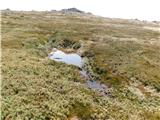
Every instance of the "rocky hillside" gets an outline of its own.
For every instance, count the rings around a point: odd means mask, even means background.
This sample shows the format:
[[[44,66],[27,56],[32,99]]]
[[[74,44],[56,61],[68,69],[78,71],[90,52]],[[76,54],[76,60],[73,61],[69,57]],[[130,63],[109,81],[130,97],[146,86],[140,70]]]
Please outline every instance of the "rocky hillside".
[[[42,12],[34,11],[16,11],[6,10],[2,11],[2,92],[2,120],[21,120],[25,119],[40,120],[123,120],[160,120],[160,33],[160,26],[158,21],[151,22],[135,20],[105,18],[96,16],[89,14],[76,14],[83,12],[76,9],[68,9],[64,12],[58,11],[46,11]],[[53,48],[56,48],[68,53],[78,53],[84,60],[84,68],[91,79],[106,86],[107,94],[101,94],[101,91],[88,87],[86,83],[86,78],[81,74],[79,69],[75,66],[66,64],[61,62],[57,62],[48,58],[48,56]],[[66,13],[66,11],[72,11],[72,13]]]
[[[80,10],[76,8],[70,8],[68,9],[62,9],[61,12],[63,12],[67,13],[68,11],[68,13],[72,12],[77,13],[85,13],[85,12]]]

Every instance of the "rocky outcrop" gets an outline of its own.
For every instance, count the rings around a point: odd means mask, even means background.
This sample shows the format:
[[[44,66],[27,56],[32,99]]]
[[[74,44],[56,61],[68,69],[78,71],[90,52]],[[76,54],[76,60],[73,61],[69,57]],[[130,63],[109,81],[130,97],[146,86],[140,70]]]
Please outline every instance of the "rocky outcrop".
[[[72,12],[77,13],[85,13],[85,12],[80,10],[76,8],[69,8],[67,9],[62,9],[61,12],[68,13],[74,13]]]

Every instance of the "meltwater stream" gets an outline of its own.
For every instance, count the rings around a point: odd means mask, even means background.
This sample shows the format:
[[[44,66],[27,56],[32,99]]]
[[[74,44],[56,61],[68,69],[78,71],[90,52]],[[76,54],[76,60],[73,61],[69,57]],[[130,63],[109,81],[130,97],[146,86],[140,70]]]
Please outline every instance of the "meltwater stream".
[[[106,89],[107,91],[107,85],[106,87],[103,83],[102,85],[101,83],[94,80],[92,80],[88,77],[90,76],[86,74],[88,73],[83,69],[82,65],[83,67],[83,61],[82,57],[75,53],[65,53],[62,51],[55,48],[54,48],[50,54],[49,53],[49,58],[58,62],[64,62],[64,63],[77,66],[79,68],[81,68],[81,72],[80,70],[81,75],[87,79],[86,83],[87,87],[92,88],[90,89],[96,90],[102,93],[103,94],[107,94]]]

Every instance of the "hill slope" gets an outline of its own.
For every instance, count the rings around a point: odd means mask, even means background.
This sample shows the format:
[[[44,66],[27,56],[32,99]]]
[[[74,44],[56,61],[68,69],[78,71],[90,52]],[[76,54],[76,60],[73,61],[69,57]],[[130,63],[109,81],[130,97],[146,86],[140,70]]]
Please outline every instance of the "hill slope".
[[[39,12],[33,11],[29,12],[19,11],[2,11],[2,74],[3,78],[2,83],[2,120],[19,119],[27,119],[58,120],[73,119],[73,118],[86,120],[91,119],[99,120],[112,119],[118,120],[125,119],[139,120],[144,119],[152,120],[160,119],[160,66],[160,28],[158,23],[151,23],[134,20],[112,19],[99,17],[87,14],[66,14],[62,12]],[[74,66],[56,62],[48,59],[48,55],[53,47],[60,49],[67,52],[72,51],[77,52],[81,47],[80,55],[86,58],[86,70],[92,73],[95,79],[106,85],[111,90],[109,95],[101,95],[98,91],[91,89],[86,86],[86,81],[81,75],[78,69]]]

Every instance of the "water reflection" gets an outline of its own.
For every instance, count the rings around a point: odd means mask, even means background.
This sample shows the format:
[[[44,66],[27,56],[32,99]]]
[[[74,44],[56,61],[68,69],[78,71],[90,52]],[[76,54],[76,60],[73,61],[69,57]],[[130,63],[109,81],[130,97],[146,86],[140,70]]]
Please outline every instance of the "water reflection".
[[[54,48],[52,53],[50,53],[49,58],[56,61],[63,62],[67,64],[75,65],[76,66],[81,68],[82,66],[82,60],[81,56],[77,55],[79,54],[73,53],[68,53],[68,54],[63,52],[63,51],[55,49]]]

